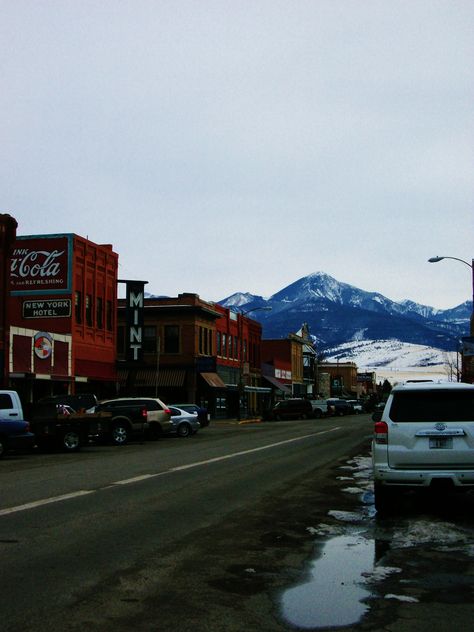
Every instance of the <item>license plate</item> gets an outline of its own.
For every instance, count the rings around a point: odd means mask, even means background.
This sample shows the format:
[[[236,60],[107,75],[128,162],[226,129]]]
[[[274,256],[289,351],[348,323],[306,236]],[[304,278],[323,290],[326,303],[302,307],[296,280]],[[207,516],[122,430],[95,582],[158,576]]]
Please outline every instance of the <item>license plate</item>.
[[[437,438],[429,438],[429,445],[430,449],[452,449],[453,443],[452,437],[441,437]]]

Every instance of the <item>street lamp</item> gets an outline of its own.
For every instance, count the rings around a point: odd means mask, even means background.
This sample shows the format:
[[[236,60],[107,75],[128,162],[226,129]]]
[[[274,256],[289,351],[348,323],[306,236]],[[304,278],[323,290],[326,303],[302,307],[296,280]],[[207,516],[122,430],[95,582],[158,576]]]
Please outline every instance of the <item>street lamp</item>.
[[[446,256],[435,256],[437,257],[432,257],[427,261],[431,263],[436,263],[444,259],[452,259],[460,262],[466,265],[471,269],[472,277],[472,302],[470,324],[470,336],[473,337],[474,335],[474,259],[472,259],[471,263],[465,260],[456,257]],[[472,357],[469,357],[469,362],[468,364],[466,358],[463,351],[462,358],[462,366],[463,378],[465,378],[467,373],[472,380],[472,372],[473,366]]]
[[[470,332],[471,336],[474,336],[474,259],[472,259],[471,263],[462,259],[456,257],[446,256],[435,256],[437,257],[432,257],[427,261],[431,263],[436,263],[444,259],[452,259],[460,262],[466,265],[471,269],[472,277],[472,304],[471,311],[470,328]]]
[[[244,361],[243,352],[244,348],[243,341],[243,317],[252,312],[257,311],[271,311],[273,307],[269,306],[259,306],[245,311],[239,310],[239,336],[240,342],[239,365],[238,399],[238,405],[237,418],[240,422],[241,418],[241,401],[243,394],[243,373]]]

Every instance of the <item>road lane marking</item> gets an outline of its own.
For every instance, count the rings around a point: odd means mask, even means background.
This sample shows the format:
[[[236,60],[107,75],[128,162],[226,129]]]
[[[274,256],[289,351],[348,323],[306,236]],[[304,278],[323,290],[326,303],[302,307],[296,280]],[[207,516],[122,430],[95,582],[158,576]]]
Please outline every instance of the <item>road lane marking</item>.
[[[328,430],[301,436],[296,438],[286,440],[247,450],[229,454],[198,462],[172,468],[167,472],[176,472],[217,462],[261,451],[286,444],[295,442],[307,438],[329,433],[340,429],[340,427],[336,427]]]
[[[59,496],[44,499],[5,509],[0,510],[0,516],[12,514],[18,512],[43,506],[49,504],[75,498],[94,493],[98,491],[121,485],[121,486],[131,484],[172,473],[186,470],[205,465],[273,448],[279,446],[299,441],[308,438],[315,437],[339,430],[342,427],[336,427],[327,430],[277,442],[270,444],[209,459],[181,466],[174,467],[164,471],[152,474],[145,474],[134,477],[113,482],[106,486],[93,490],[82,490]]]
[[[38,507],[49,504],[66,500],[90,494],[95,492],[97,490],[81,490],[74,492],[58,496],[35,501],[18,506],[0,510],[0,516],[5,515]]]

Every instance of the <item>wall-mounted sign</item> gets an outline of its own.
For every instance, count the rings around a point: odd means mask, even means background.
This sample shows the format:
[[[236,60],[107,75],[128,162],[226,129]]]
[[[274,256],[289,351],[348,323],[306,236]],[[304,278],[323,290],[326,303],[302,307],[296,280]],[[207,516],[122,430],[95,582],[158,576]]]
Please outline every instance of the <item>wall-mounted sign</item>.
[[[23,301],[22,309],[23,318],[46,318],[71,317],[71,307],[72,303],[71,299],[53,299],[51,300],[40,300],[36,301],[28,300]]]
[[[71,287],[72,235],[39,236],[17,237],[10,260],[10,290],[13,295],[21,295],[71,293]]]
[[[126,361],[135,363],[143,361],[143,337],[144,315],[144,287],[147,281],[123,280],[117,282],[126,284]]]
[[[52,344],[53,340],[51,335],[47,333],[43,332],[38,332],[34,337],[34,351],[36,356],[41,359],[47,359],[51,356],[52,352]]]

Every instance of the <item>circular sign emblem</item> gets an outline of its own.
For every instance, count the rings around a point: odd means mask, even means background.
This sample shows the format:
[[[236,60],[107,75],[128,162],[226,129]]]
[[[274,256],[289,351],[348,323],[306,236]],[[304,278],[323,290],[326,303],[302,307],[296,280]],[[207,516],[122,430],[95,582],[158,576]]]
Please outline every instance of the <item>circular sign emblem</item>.
[[[47,359],[51,356],[52,352],[52,336],[47,333],[43,332],[38,332],[34,337],[34,351],[37,357],[41,359]]]

